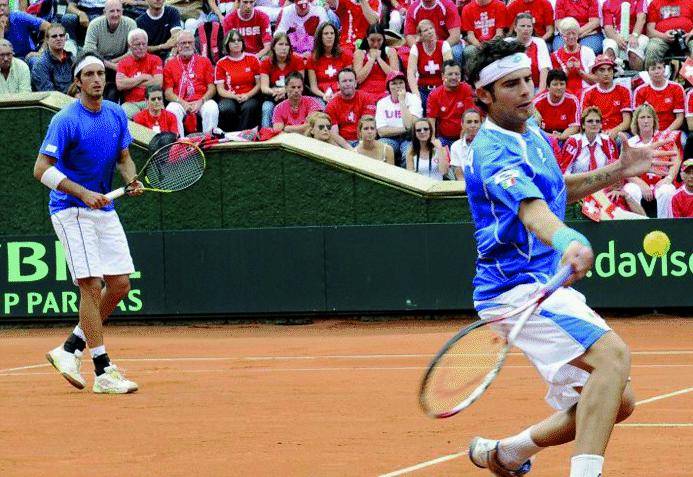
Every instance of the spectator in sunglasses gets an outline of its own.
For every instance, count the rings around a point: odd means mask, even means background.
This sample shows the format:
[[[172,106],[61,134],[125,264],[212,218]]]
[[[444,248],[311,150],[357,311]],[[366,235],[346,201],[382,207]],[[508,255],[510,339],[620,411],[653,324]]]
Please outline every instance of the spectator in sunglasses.
[[[442,181],[447,174],[449,169],[449,161],[447,153],[440,140],[433,135],[433,125],[430,119],[424,118],[416,121],[412,129],[412,147],[407,151],[406,158],[406,168],[437,181]]]
[[[59,23],[52,23],[46,34],[46,38],[43,51],[33,66],[32,71],[31,70],[33,86],[36,91],[58,91],[66,94],[73,81],[72,68],[74,61],[73,54],[65,50],[66,36],[66,32],[64,26]]]

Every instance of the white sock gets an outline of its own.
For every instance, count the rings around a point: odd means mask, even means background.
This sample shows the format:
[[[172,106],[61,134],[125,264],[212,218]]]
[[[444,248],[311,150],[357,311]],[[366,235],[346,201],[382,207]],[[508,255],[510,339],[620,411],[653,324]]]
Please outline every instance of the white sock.
[[[74,329],[72,333],[86,342],[86,337],[83,331],[78,324]]]
[[[599,455],[593,455],[583,454],[572,457],[571,462],[571,468],[570,477],[602,477],[602,469],[604,461],[604,457]]]
[[[101,345],[90,350],[91,357],[94,358],[101,355],[106,354],[106,350],[105,345]]]
[[[529,428],[514,436],[507,438],[501,440],[498,449],[498,458],[502,464],[511,470],[517,469],[521,466],[531,457],[543,449],[543,447],[537,446],[530,436],[531,428]]]

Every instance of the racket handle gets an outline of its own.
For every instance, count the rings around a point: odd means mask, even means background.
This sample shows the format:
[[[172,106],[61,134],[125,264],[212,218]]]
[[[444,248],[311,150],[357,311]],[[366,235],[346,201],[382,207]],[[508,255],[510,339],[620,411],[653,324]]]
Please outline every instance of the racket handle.
[[[126,187],[121,187],[119,188],[114,190],[104,195],[107,197],[111,200],[121,197],[126,194]]]
[[[573,273],[573,269],[571,265],[563,265],[558,271],[546,284],[544,288],[546,294],[550,294],[562,286],[566,281]]]

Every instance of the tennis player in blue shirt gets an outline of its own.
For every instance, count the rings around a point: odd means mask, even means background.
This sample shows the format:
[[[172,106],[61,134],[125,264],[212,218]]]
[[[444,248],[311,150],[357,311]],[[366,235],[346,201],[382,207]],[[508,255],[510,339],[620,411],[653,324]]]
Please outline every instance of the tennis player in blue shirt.
[[[587,238],[563,223],[566,205],[628,177],[639,175],[649,169],[655,156],[666,156],[655,151],[660,144],[634,149],[624,139],[620,160],[599,170],[563,177],[546,136],[532,120],[534,87],[531,77],[530,61],[521,45],[501,39],[485,43],[468,64],[469,79],[476,89],[478,106],[487,113],[487,118],[472,144],[464,165],[464,174],[474,224],[478,255],[474,285],[475,307],[482,318],[495,317],[522,303],[556,271],[560,262],[571,264],[574,271],[567,284],[583,278],[593,264],[593,251]],[[627,418],[634,410],[634,397],[629,381],[630,359],[628,347],[606,322],[587,306],[583,295],[571,288],[561,288],[543,303],[523,328],[515,343],[534,365],[548,385],[547,402],[557,410],[555,414],[514,436],[499,440],[476,437],[470,444],[469,457],[476,466],[489,469],[494,475],[510,477],[527,474],[531,467],[531,457],[545,447],[560,445],[575,440],[575,451],[571,461],[571,477],[597,477],[602,475],[603,456],[615,422]],[[495,330],[502,334],[512,328],[513,322],[500,324]]]
[[[92,53],[75,60],[74,78],[80,90],[79,100],[64,108],[53,117],[35,163],[34,176],[50,189],[49,211],[55,231],[64,248],[69,270],[80,291],[79,323],[65,343],[47,354],[47,359],[73,386],[83,390],[86,382],[80,371],[82,353],[88,343],[95,368],[93,391],[97,393],[123,394],[137,391],[137,384],[127,379],[110,360],[103,342],[102,324],[130,289],[129,275],[135,270],[124,231],[112,203],[104,194],[110,191],[114,170],[118,169],[126,184],[137,174],[128,150],[131,140],[126,115],[119,105],[103,100],[105,81],[105,68],[102,59]],[[130,195],[140,195],[143,191],[141,183],[137,182]]]

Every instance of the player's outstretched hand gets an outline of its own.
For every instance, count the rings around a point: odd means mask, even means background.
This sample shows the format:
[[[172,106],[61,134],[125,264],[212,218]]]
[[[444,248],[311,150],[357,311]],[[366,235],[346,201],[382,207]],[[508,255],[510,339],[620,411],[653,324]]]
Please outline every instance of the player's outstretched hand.
[[[143,194],[144,192],[143,184],[141,181],[137,180],[133,182],[132,182],[128,188],[127,193],[128,195],[133,196],[138,196]]]
[[[646,146],[640,147],[634,147],[629,144],[625,135],[620,132],[621,148],[620,160],[622,177],[625,178],[639,176],[649,171],[653,163],[659,163],[654,159],[676,156],[677,152],[675,148],[671,150],[660,150],[661,147],[673,141],[658,141]]]
[[[563,264],[570,264],[573,269],[573,273],[567,281],[566,280],[565,286],[569,286],[574,283],[583,278],[592,267],[594,260],[593,250],[589,247],[582,244],[574,240],[568,247],[563,255],[561,262]]]
[[[104,195],[93,191],[88,190],[82,195],[81,199],[86,205],[92,209],[99,209],[111,203],[110,199]]]

